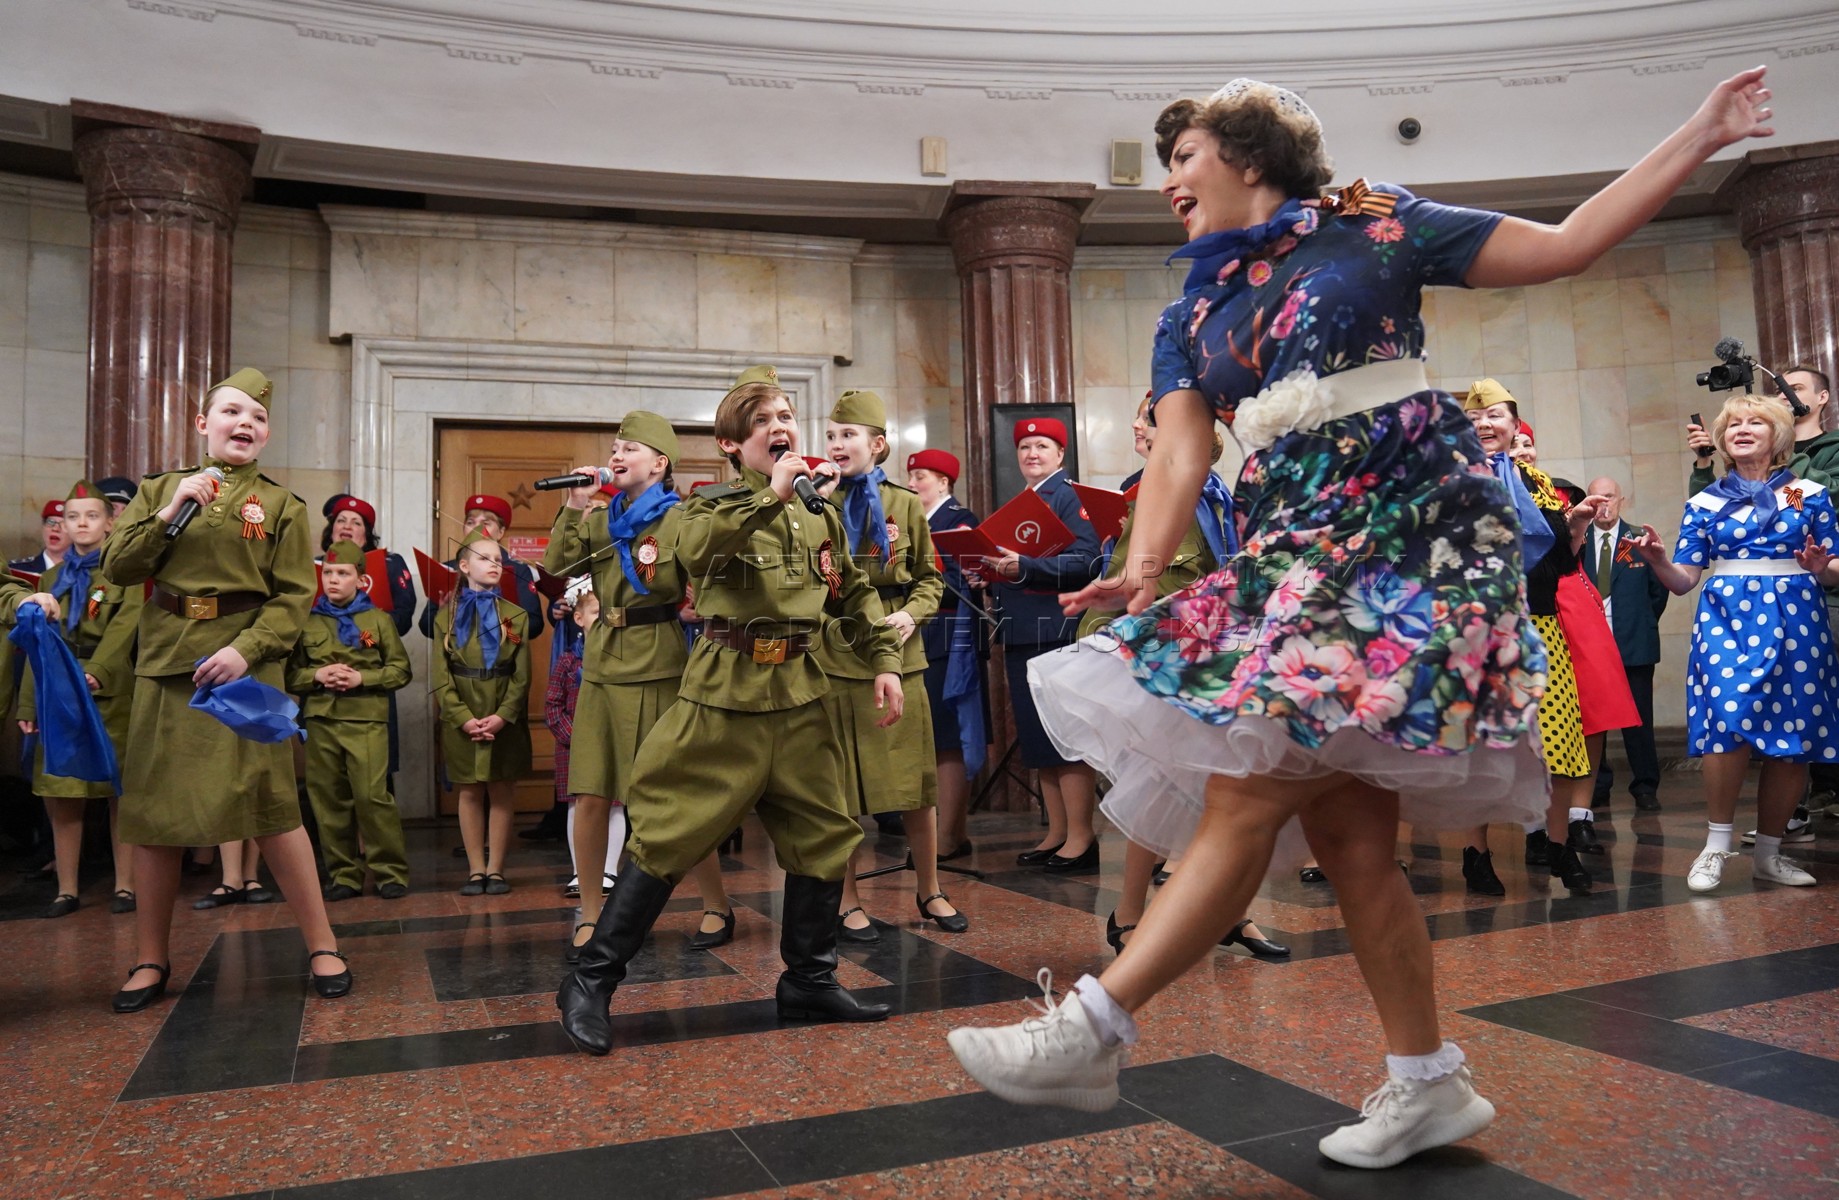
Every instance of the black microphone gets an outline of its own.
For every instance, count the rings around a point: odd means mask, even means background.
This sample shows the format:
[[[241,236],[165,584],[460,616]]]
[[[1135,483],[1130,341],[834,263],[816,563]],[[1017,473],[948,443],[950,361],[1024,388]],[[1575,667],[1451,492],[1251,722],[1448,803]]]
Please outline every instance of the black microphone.
[[[815,515],[822,515],[826,509],[826,501],[817,492],[809,476],[798,476],[793,481],[794,491],[803,504],[807,511]],[[771,456],[775,462],[788,452],[788,447],[779,446],[772,449]]]
[[[1744,344],[1741,340],[1726,336],[1721,338],[1714,347],[1714,355],[1720,360],[1727,363],[1735,362],[1744,357]]]
[[[165,538],[170,541],[176,539],[188,526],[197,515],[201,507],[199,500],[188,498],[182,504],[172,520],[165,529]],[[211,478],[220,486],[227,478],[224,472],[216,467],[207,467],[202,473]]]
[[[594,468],[594,473],[576,473],[536,480],[533,485],[536,490],[543,491],[569,489],[592,486],[602,486],[612,482],[612,471],[607,467]]]

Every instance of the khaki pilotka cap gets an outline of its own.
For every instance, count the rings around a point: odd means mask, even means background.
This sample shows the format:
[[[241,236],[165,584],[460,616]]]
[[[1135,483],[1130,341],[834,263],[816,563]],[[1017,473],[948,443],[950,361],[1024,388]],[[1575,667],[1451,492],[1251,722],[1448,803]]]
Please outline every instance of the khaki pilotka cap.
[[[206,401],[215,390],[226,387],[239,391],[260,403],[266,408],[272,407],[273,383],[259,370],[247,367],[238,370],[206,391]]]
[[[845,390],[839,397],[829,416],[830,421],[837,424],[858,426],[884,430],[887,426],[886,408],[882,399],[875,392],[863,390]]]
[[[651,448],[675,462],[679,456],[680,446],[676,433],[667,419],[657,414],[640,410],[630,412],[622,419],[617,435],[622,440],[635,441]]]

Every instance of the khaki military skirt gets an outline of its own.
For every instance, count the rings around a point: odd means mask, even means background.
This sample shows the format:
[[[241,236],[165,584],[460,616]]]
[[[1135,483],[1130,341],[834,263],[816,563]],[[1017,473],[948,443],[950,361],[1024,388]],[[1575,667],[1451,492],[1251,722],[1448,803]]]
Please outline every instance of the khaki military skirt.
[[[532,772],[532,747],[529,727],[526,721],[519,721],[500,730],[492,741],[474,742],[456,726],[443,725],[442,734],[443,757],[448,781],[456,785],[518,780]]]
[[[910,811],[937,805],[937,771],[930,710],[922,669],[902,676],[905,705],[902,719],[886,729],[877,724],[884,714],[875,707],[874,680],[828,677],[829,691],[820,699],[837,737],[842,758],[841,794],[846,811],[856,815]]]
[[[189,675],[136,678],[123,763],[123,797],[120,805],[119,834],[123,844],[158,846],[204,846],[288,832],[303,824],[294,776],[292,743],[264,744],[242,738],[213,717],[188,706],[196,690]],[[284,682],[281,663],[262,663],[249,673],[259,681],[279,689]]]
[[[568,789],[574,795],[593,795],[621,802],[631,785],[638,749],[655,725],[677,700],[680,677],[624,684],[598,683],[583,679],[578,692],[569,750]]]

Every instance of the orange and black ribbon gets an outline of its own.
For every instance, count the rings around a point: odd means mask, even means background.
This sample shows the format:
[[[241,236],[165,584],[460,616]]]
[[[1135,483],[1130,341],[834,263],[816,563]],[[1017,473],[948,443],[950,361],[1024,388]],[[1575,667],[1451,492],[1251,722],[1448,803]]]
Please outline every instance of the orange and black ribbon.
[[[1802,510],[1804,498],[1803,492],[1800,488],[1791,486],[1783,488],[1783,495],[1788,504],[1797,511]]]
[[[829,594],[832,599],[840,599],[842,584],[842,576],[835,563],[832,539],[826,538],[821,544],[819,550],[819,566],[821,575],[825,580],[829,590]]]
[[[1328,216],[1353,217],[1361,216],[1388,217],[1392,215],[1397,203],[1397,197],[1392,194],[1373,191],[1363,177],[1322,199],[1319,206],[1322,213]]]

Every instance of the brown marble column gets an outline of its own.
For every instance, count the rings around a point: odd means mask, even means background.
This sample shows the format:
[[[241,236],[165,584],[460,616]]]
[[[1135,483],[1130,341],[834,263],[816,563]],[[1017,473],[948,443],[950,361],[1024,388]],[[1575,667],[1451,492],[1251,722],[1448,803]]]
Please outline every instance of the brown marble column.
[[[943,223],[961,281],[966,436],[965,493],[972,510],[985,514],[995,509],[993,455],[1007,450],[992,443],[991,420],[995,404],[1070,403],[1074,397],[1070,302],[1070,272],[1082,211],[1096,193],[1093,185],[961,181],[953,186]]]
[[[78,100],[72,104],[74,148],[91,215],[90,345],[87,455],[91,477],[122,474],[132,477],[197,461],[200,450],[191,420],[207,386],[228,372],[231,299],[231,247],[240,201],[250,182],[252,157],[260,132],[248,127],[190,120]]]
[[[1811,363],[1832,376],[1839,361],[1839,141],[1768,149],[1750,154],[1729,187],[1739,216],[1741,241],[1750,254],[1759,338],[1758,359],[1778,371],[1795,362]]]

